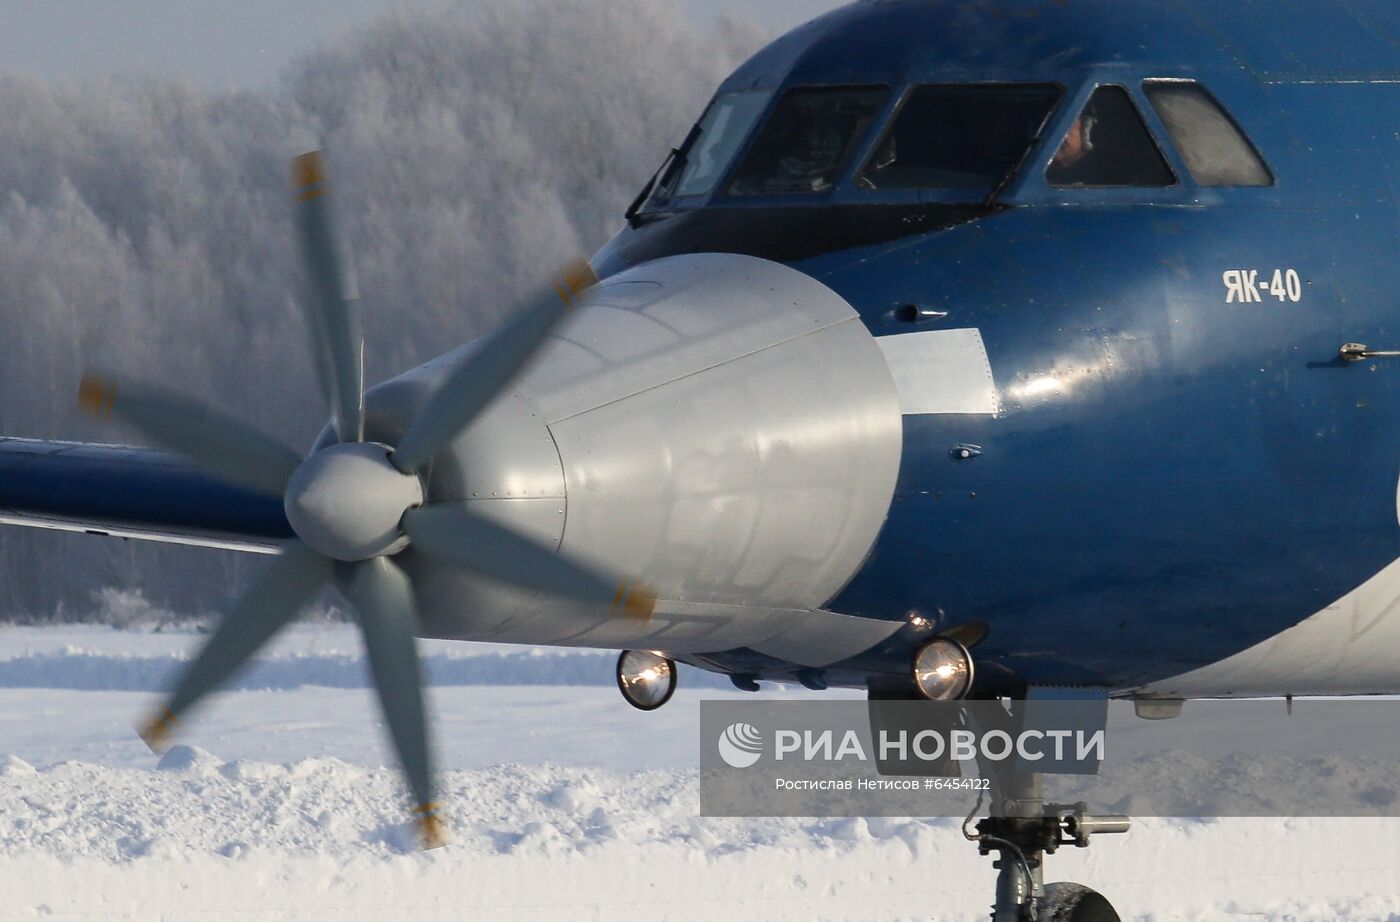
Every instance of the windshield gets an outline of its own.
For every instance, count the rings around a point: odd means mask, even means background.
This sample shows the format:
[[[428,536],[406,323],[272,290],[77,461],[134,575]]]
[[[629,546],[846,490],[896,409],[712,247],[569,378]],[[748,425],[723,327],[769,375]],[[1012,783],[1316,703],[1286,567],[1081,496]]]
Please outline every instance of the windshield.
[[[979,85],[971,86],[925,86],[914,89],[855,182],[865,190],[926,188],[931,189],[968,189],[980,196],[988,195],[1017,169],[1032,144],[1037,140],[1061,93],[1056,87],[1037,85]]]
[[[755,141],[728,190],[733,195],[812,193],[826,190],[837,181],[843,168],[864,139],[889,93],[887,87],[796,88],[785,95]]]
[[[676,164],[658,194],[665,197],[699,195],[711,192],[772,97],[772,92],[767,90],[730,93],[718,97],[707,110],[693,132],[689,144],[680,152]]]
[[[1053,187],[1165,187],[1175,184],[1175,177],[1126,90],[1120,86],[1106,85],[1097,88],[1072,125],[1062,144],[1046,170],[1047,181]]]

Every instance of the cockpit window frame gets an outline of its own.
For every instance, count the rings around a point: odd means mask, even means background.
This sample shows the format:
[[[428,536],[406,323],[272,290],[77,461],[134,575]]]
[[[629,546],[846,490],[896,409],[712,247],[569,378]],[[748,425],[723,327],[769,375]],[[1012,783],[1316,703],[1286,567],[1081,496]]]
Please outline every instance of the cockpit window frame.
[[[915,196],[922,201],[961,203],[985,202],[997,198],[1001,190],[1037,160],[1039,152],[1066,99],[1066,89],[1063,83],[1050,80],[995,79],[956,81],[951,80],[914,82],[904,86],[890,112],[886,113],[859,153],[859,159],[843,178],[842,186],[851,188],[864,201],[873,202],[883,197],[905,200]],[[894,129],[908,104],[918,92],[929,89],[1019,88],[1055,90],[1055,96],[1035,137],[1023,153],[1020,159],[1001,181],[982,195],[968,195],[969,187],[926,186],[893,187],[878,189],[862,188],[857,181],[881,145]]]
[[[1150,127],[1159,128],[1162,137],[1168,138],[1168,147],[1180,162],[1179,172],[1202,190],[1212,191],[1225,190],[1259,190],[1276,188],[1278,181],[1277,173],[1256,140],[1230,107],[1214,92],[1207,81],[1193,77],[1157,77],[1149,76],[1142,79],[1137,86],[1146,105],[1145,115],[1150,118]],[[1149,92],[1151,86],[1168,84],[1188,85],[1197,88],[1214,108],[1230,125],[1266,175],[1268,183],[1207,183],[1200,180],[1187,162],[1184,153]]]
[[[767,206],[777,204],[826,204],[843,196],[896,107],[901,104],[909,88],[891,75],[876,74],[866,78],[853,78],[827,82],[805,80],[777,85],[737,87],[721,86],[710,100],[688,134],[682,146],[668,156],[658,172],[657,185],[669,178],[675,168],[671,161],[673,155],[684,152],[687,145],[693,145],[695,131],[720,98],[734,92],[754,91],[770,93],[768,101],[714,185],[709,191],[691,196],[662,196],[650,190],[636,212],[640,217],[649,220],[672,213],[707,207],[713,204]],[[886,98],[872,121],[870,128],[830,187],[818,192],[751,195],[733,195],[728,191],[739,169],[749,155],[753,146],[786,96],[796,90],[832,90],[844,88],[880,88],[886,90]]]
[[[767,106],[732,159],[712,193],[712,200],[730,203],[778,204],[825,203],[844,192],[852,182],[855,174],[863,165],[869,151],[891,118],[891,114],[907,94],[908,87],[889,79],[876,78],[867,80],[845,80],[833,82],[817,82],[805,81],[782,85],[775,90]],[[863,138],[858,139],[829,186],[816,192],[800,192],[735,193],[732,188],[739,172],[749,159],[756,145],[783,104],[792,93],[809,91],[878,90],[885,91],[885,96],[872,118]]]
[[[904,78],[888,71],[847,74],[836,80],[795,79],[791,82],[720,86],[701,114],[702,119],[719,96],[741,90],[763,90],[773,94],[710,193],[680,198],[648,198],[639,211],[638,224],[704,208],[967,203],[966,190],[912,189],[867,190],[856,187],[855,179],[912,95],[924,85],[1040,85],[1057,87],[1061,92],[1040,136],[1010,180],[984,203],[989,206],[1050,205],[1160,205],[1266,207],[1280,200],[1281,174],[1274,160],[1264,161],[1277,181],[1270,187],[1201,187],[1195,182],[1142,88],[1143,81],[1175,79],[1199,81],[1219,100],[1262,155],[1267,142],[1276,140],[1272,125],[1259,119],[1258,111],[1271,111],[1268,101],[1239,88],[1234,72],[1193,69],[1189,72],[1114,63],[1087,68],[1070,79],[1040,71],[1013,69],[964,77],[954,73]],[[888,86],[889,92],[883,111],[876,114],[862,144],[857,145],[844,168],[829,188],[809,194],[728,195],[728,188],[785,95],[794,89]],[[1177,182],[1169,187],[1051,187],[1043,175],[1073,121],[1097,88],[1110,84],[1125,90]]]
[[[746,153],[755,136],[771,115],[775,105],[786,90],[780,87],[721,88],[712,97],[679,146],[671,151],[660,166],[655,181],[655,188],[644,192],[646,198],[640,205],[637,213],[644,216],[662,213],[680,208],[701,206],[723,190],[733,169]],[[684,160],[701,140],[700,128],[722,98],[739,93],[765,93],[768,97],[732,154],[729,163],[725,164],[709,187],[702,192],[681,195],[665,193],[664,188],[679,178],[678,171],[684,171]]]
[[[1147,118],[1144,94],[1139,92],[1140,87],[1118,80],[1095,82],[1089,92],[1076,101],[1069,122],[1048,141],[1049,156],[1041,163],[1041,173],[1048,187],[1063,192],[1073,193],[1115,191],[1119,190],[1152,191],[1170,190],[1182,187],[1184,172],[1176,151],[1159,120]],[[1170,174],[1171,182],[1155,184],[1059,184],[1050,179],[1050,172],[1056,159],[1079,118],[1104,89],[1118,90],[1137,116],[1138,122],[1153,145],[1160,161]]]
[[[1146,74],[1140,66],[1116,63],[1096,66],[1082,71],[1079,80],[1071,81],[1059,107],[1046,126],[1038,146],[1029,153],[1022,169],[994,201],[1005,206],[1038,206],[1067,205],[1080,207],[1146,205],[1198,205],[1201,191],[1191,179],[1161,124],[1139,87]],[[1104,85],[1115,86],[1125,91],[1145,124],[1148,132],[1176,179],[1172,186],[1150,187],[1079,186],[1075,187],[1053,187],[1047,180],[1046,171],[1073,123],[1095,92]]]

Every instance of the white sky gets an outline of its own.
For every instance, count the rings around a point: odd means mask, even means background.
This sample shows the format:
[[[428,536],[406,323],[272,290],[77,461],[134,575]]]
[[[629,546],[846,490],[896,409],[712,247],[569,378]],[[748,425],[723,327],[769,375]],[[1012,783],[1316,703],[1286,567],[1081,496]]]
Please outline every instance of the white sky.
[[[435,0],[127,0],[0,0],[0,72],[50,79],[100,77],[113,72],[143,71],[160,75],[185,77],[207,86],[255,86],[269,82],[292,57],[398,5],[421,5]],[[757,24],[777,34],[845,1],[835,0],[679,0],[686,13],[701,22],[725,14]]]

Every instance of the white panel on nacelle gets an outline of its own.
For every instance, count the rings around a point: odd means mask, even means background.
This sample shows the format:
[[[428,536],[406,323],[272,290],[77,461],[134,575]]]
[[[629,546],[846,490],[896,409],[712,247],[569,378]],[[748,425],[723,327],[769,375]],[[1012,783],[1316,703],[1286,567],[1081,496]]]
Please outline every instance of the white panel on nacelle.
[[[980,330],[966,329],[924,331],[878,337],[876,341],[882,349],[896,385],[903,414],[995,414],[1000,410],[997,390]]]

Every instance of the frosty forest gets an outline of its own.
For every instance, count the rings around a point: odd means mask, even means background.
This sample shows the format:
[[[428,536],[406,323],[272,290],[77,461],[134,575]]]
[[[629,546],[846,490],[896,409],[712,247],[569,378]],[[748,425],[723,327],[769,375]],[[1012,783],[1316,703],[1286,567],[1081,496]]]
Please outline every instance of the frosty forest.
[[[670,0],[528,2],[488,0],[459,9],[401,10],[303,58],[285,70],[270,91],[209,91],[184,82],[124,76],[72,85],[0,78],[0,338],[7,346],[0,368],[0,434],[107,442],[133,440],[126,431],[98,427],[75,412],[74,394],[83,369],[103,369],[195,394],[301,449],[315,437],[326,417],[306,348],[289,196],[288,161],[300,151],[325,146],[364,301],[367,381],[378,382],[490,330],[562,259],[597,248],[617,226],[625,206],[696,116],[715,84],[763,42],[759,31],[728,21],[712,29],[695,27]],[[257,561],[242,555],[0,527],[0,613],[29,620],[82,619],[110,614],[101,590],[139,590],[154,604],[191,612],[219,606]]]

